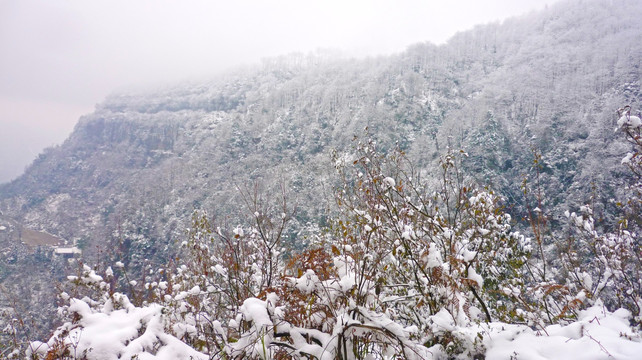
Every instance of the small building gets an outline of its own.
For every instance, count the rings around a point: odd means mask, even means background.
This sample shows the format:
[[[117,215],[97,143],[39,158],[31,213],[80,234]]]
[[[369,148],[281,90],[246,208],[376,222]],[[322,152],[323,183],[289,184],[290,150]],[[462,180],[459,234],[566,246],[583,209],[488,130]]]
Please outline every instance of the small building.
[[[56,247],[54,250],[54,254],[57,255],[61,256],[65,258],[72,258],[76,255],[78,255],[82,254],[82,250],[77,247],[73,246],[75,247]]]

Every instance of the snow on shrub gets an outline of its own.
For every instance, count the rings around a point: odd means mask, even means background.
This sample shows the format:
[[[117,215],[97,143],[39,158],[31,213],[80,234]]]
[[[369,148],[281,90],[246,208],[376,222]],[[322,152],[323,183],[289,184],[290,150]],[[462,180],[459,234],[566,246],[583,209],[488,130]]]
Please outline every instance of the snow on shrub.
[[[330,227],[303,251],[283,250],[282,238],[292,214],[288,209],[284,191],[277,203],[267,203],[254,188],[241,193],[252,221],[229,230],[210,221],[205,213],[195,213],[179,266],[154,273],[157,278],[146,280],[133,301],[117,289],[122,265],[101,272],[82,265],[78,274],[69,278],[74,290],[62,293],[60,313],[66,320],[47,342],[33,342],[27,354],[29,358],[110,359],[123,358],[156,359],[389,359],[550,358],[636,359],[642,350],[639,328],[629,324],[639,322],[639,238],[624,227],[616,234],[597,234],[587,206],[580,215],[567,214],[570,222],[587,247],[570,248],[566,284],[538,277],[542,259],[530,255],[540,245],[511,230],[511,217],[500,210],[500,199],[489,189],[479,189],[459,171],[461,152],[448,152],[441,160],[440,182],[431,184],[418,174],[398,148],[386,156],[378,152],[374,140],[357,143],[354,155],[336,156],[335,165],[343,181],[337,190],[337,212],[330,221]],[[609,312],[601,299],[610,299],[627,308]],[[140,287],[125,276],[125,288]],[[593,268],[586,262],[593,255]]]

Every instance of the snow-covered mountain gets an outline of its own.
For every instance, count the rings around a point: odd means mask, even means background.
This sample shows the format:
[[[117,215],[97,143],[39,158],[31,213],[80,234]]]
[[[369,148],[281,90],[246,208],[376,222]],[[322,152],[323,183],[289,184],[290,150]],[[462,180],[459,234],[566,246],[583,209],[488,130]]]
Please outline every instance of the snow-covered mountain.
[[[430,173],[447,148],[462,149],[470,155],[464,165],[469,174],[504,196],[507,210],[519,221],[529,204],[522,194],[521,184],[532,172],[533,159],[541,154],[539,184],[546,197],[544,212],[553,220],[589,201],[594,204],[599,226],[610,227],[617,201],[623,201],[622,184],[627,183],[627,170],[620,161],[630,148],[615,131],[616,110],[625,105],[641,109],[640,81],[642,57],[642,3],[636,0],[562,2],[543,11],[459,33],[444,45],[418,44],[395,56],[361,59],[338,59],[322,54],[294,54],[267,60],[258,66],[199,83],[186,83],[152,91],[114,94],[98,105],[94,113],[82,117],[70,137],[61,145],[44,151],[20,178],[0,187],[0,211],[8,229],[0,232],[0,245],[5,255],[0,258],[0,282],[31,304],[46,290],[51,270],[60,278],[66,262],[52,256],[45,247],[35,251],[17,242],[18,226],[48,233],[84,250],[87,261],[119,260],[134,267],[165,263],[183,239],[194,209],[203,209],[232,223],[242,222],[243,201],[238,191],[254,181],[269,193],[283,184],[298,209],[287,238],[296,244],[311,224],[322,224],[332,201],[336,178],[330,158],[331,151],[350,152],[353,136],[364,136],[364,129],[378,140],[381,148],[401,147],[416,166]],[[41,290],[20,286],[29,280]],[[25,277],[23,268],[34,269]],[[35,292],[32,299],[21,294]]]

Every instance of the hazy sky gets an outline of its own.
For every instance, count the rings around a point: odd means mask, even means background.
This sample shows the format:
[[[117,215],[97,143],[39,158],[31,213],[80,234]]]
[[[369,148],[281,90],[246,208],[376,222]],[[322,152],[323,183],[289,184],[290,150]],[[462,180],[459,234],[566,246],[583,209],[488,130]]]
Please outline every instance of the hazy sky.
[[[0,0],[0,183],[19,175],[44,147],[60,143],[68,136],[80,115],[88,113],[109,93],[124,86],[170,82],[182,79],[204,78],[228,68],[257,62],[264,57],[323,49],[338,49],[352,55],[388,54],[403,51],[408,45],[425,41],[443,43],[458,31],[470,29],[475,25],[496,21],[540,9],[557,0],[252,0]]]

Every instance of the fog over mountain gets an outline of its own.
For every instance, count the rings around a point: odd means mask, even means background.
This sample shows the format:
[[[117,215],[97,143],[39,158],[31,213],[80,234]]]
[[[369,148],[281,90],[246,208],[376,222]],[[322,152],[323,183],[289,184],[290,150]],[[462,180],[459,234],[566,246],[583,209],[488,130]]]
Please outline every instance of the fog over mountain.
[[[64,143],[47,149],[18,178],[0,186],[0,252],[0,283],[27,307],[51,308],[53,296],[50,280],[64,280],[69,261],[52,255],[51,242],[81,249],[86,263],[119,261],[139,275],[153,266],[165,266],[174,258],[190,224],[193,210],[207,210],[210,216],[232,226],[245,223],[245,202],[239,191],[257,185],[268,197],[279,193],[281,185],[298,210],[284,232],[285,242],[301,249],[336,210],[335,190],[340,181],[331,157],[356,160],[353,138],[374,138],[382,152],[400,148],[420,173],[437,175],[440,158],[450,150],[466,152],[462,170],[480,186],[488,186],[501,197],[503,209],[512,216],[515,228],[528,232],[528,215],[535,206],[553,225],[564,222],[564,211],[575,211],[590,202],[597,230],[617,229],[619,203],[626,203],[630,196],[626,188],[633,176],[621,161],[632,148],[616,130],[618,109],[629,104],[634,111],[641,108],[642,3],[635,0],[591,1],[562,1],[545,9],[498,23],[482,25],[456,35],[445,44],[417,43],[396,54],[364,58],[336,57],[334,52],[323,50],[265,58],[261,63],[221,74],[210,80],[181,82],[145,91],[130,90],[113,93],[97,105],[94,112],[82,116]],[[524,194],[524,182],[537,185],[544,199],[538,203]],[[35,314],[46,324],[45,310]],[[534,174],[534,159],[540,169]]]
[[[455,0],[445,3],[405,0],[395,2],[355,0],[349,2],[332,0],[300,2],[292,0],[225,2],[190,0],[186,2],[134,2],[122,0],[71,1],[57,2],[38,0],[25,0],[0,4],[0,46],[7,50],[0,60],[0,165],[0,184],[18,176],[45,147],[61,143],[71,132],[79,117],[92,112],[96,104],[115,90],[131,87],[151,88],[185,79],[206,79],[236,67],[259,63],[261,59],[296,52],[308,53],[321,49],[333,49],[349,56],[386,55],[402,51],[410,44],[425,41],[441,44],[458,31],[469,29],[476,24],[497,21],[552,4],[554,0],[491,0],[481,1]]]

